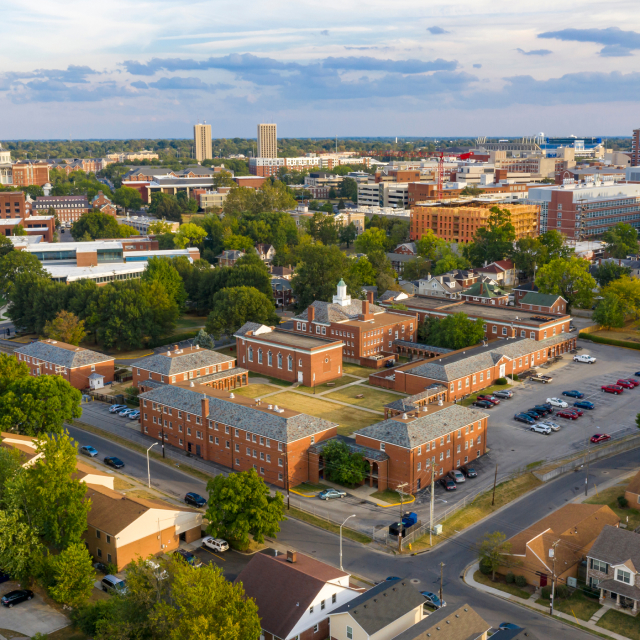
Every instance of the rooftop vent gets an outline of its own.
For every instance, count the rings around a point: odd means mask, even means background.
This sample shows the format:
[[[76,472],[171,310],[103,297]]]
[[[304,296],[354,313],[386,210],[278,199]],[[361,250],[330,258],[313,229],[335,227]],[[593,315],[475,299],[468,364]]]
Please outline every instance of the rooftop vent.
[[[273,405],[271,404],[269,404],[268,407],[269,410],[273,410]]]
[[[199,350],[200,348],[200,346],[198,345],[195,346],[196,350]]]
[[[236,398],[235,397],[234,393],[230,393],[230,397],[229,395],[230,399]]]
[[[405,413],[402,414],[402,419],[405,420],[408,418],[407,414]]]
[[[169,356],[170,356],[170,353],[172,352],[168,351],[167,351],[166,355]]]
[[[190,383],[190,387],[194,387],[194,383],[192,380]]]

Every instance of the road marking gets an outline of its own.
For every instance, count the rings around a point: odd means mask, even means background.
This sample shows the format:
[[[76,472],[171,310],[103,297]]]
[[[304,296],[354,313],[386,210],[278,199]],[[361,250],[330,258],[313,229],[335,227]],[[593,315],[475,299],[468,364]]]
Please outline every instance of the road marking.
[[[207,548],[203,546],[201,546],[201,549],[217,557],[223,561],[227,561],[226,560],[214,552]]]

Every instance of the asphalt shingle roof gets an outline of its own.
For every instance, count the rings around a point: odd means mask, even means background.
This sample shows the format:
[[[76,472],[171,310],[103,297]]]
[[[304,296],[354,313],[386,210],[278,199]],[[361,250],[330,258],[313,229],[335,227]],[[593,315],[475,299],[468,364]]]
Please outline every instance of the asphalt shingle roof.
[[[55,344],[48,341],[38,341],[17,349],[14,352],[32,357],[50,363],[68,368],[75,368],[93,364],[116,360],[112,357],[101,353],[59,342]]]
[[[442,608],[432,613],[394,638],[394,640],[426,640],[432,637],[438,640],[474,640],[480,637],[492,627],[486,621],[468,605],[464,605],[453,611],[449,608]],[[496,638],[500,637],[499,633]]]
[[[321,301],[314,301],[311,306],[315,308],[315,322],[325,323],[336,322],[338,323],[350,320],[357,320],[358,316],[362,314],[362,308],[363,300],[352,298],[350,304],[345,306],[338,304]],[[369,304],[369,312],[375,314],[386,312],[388,313],[388,310],[373,304]],[[307,309],[294,319],[308,321]]]
[[[536,292],[529,292],[522,298],[520,302],[524,304],[529,304],[539,306],[551,307],[552,305],[556,303],[559,298],[563,299],[560,295],[550,294],[544,294]]]
[[[188,348],[184,354],[167,356],[165,352],[158,353],[133,362],[131,366],[137,368],[163,375],[175,375],[196,369],[202,368],[229,362],[235,360],[235,358],[209,349],[202,348],[197,350]]]
[[[602,561],[612,565],[617,565],[630,560],[636,568],[640,568],[640,536],[635,532],[612,526],[605,526],[588,553],[588,556]]]
[[[427,389],[417,394],[396,400],[392,402],[385,404],[384,407],[405,412],[414,410],[416,407],[416,403],[423,399],[436,395],[446,389],[446,387],[438,384],[434,384]]]

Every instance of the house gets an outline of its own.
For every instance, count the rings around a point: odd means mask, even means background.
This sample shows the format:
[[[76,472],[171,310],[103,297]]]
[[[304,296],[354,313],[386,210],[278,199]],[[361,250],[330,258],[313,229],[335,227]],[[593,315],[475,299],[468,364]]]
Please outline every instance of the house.
[[[401,304],[401,301],[408,299],[409,295],[403,291],[395,291],[387,290],[383,295],[379,297],[378,301],[387,301],[390,303],[396,303]]]
[[[406,253],[388,252],[386,256],[395,272],[400,275],[404,272],[405,264],[415,261],[417,256],[410,254]]]
[[[417,247],[415,242],[408,242],[400,244],[394,249],[394,253],[400,254],[409,255],[414,257],[418,255]]]
[[[391,640],[425,618],[424,607],[424,598],[408,579],[398,579],[385,581],[330,612],[330,634],[332,640]]]
[[[590,550],[606,526],[618,527],[620,519],[607,505],[575,504],[567,504],[518,534],[509,539],[511,550],[509,554],[505,554],[505,563],[497,571],[503,575],[511,571],[524,574],[530,584],[543,587],[551,582],[554,572],[554,558],[555,560],[555,574],[559,584],[565,584],[568,578],[576,578],[579,566],[589,554]]]
[[[506,306],[509,300],[509,295],[495,284],[491,284],[480,281],[461,292],[460,298],[468,302]]]
[[[474,271],[470,269],[469,270],[463,269],[454,269],[447,274],[457,281],[463,288],[467,288],[471,286],[477,282],[480,278],[479,274],[474,273]],[[493,283],[493,281],[489,277],[484,280]]]
[[[293,299],[293,293],[290,280],[272,275],[271,278],[271,286],[276,307],[285,307],[291,304]]]
[[[517,282],[516,268],[514,263],[510,260],[499,260],[483,267],[473,269],[478,275],[487,275],[503,286],[515,286]]]
[[[435,611],[407,630],[396,636],[394,640],[427,640],[440,638],[444,640],[486,640],[491,626],[473,609],[469,605],[465,604],[453,610],[449,608],[441,608]],[[498,634],[490,637],[500,639],[500,631]]]
[[[562,296],[554,294],[544,294],[536,292],[529,292],[519,299],[517,304],[521,309],[535,312],[548,313],[559,315],[566,314],[567,301]]]
[[[294,551],[280,554],[276,551],[274,556],[263,553],[254,554],[249,562],[235,580],[234,584],[241,584],[247,597],[255,600],[261,621],[263,640],[292,640],[302,638],[306,640],[324,640],[329,637],[329,614],[334,610],[353,600],[360,594],[360,590],[350,586],[349,574],[317,560]]]
[[[293,273],[293,269],[290,267],[276,266],[272,266],[270,272],[273,277],[277,277],[285,279],[290,281],[292,277]]]
[[[419,280],[419,289],[418,294],[421,296],[433,296],[443,298],[451,298],[449,299],[459,298],[464,289],[455,278],[447,274],[432,277],[429,273],[426,279]]]
[[[625,490],[625,497],[628,502],[628,507],[636,509],[640,509],[640,470],[633,478]]]
[[[538,292],[538,288],[535,282],[528,282],[517,285],[512,291],[514,295],[514,302],[516,307],[518,306],[520,301],[530,292]]]
[[[219,267],[233,267],[238,260],[245,255],[245,251],[233,250],[225,250],[218,256],[217,256]]]
[[[94,210],[98,210],[106,214],[111,216],[116,217],[117,212],[117,208],[109,198],[105,196],[101,190],[94,197],[91,201],[91,205]]]
[[[419,280],[415,280],[409,281],[410,280],[399,279],[398,283],[402,290],[404,292],[413,296],[419,294]]]
[[[255,249],[258,255],[263,262],[270,262],[274,258],[276,253],[275,249],[272,244],[263,243],[259,243],[255,245]]]
[[[637,533],[614,526],[605,526],[587,554],[587,583],[591,588],[600,590],[600,604],[621,610],[635,616],[639,612],[638,603],[640,599],[640,537]]]
[[[172,351],[169,346],[167,350],[135,361],[131,365],[133,378],[132,385],[141,390],[157,386],[156,383],[169,384],[175,384],[182,381],[195,380],[200,384],[221,389],[234,389],[248,384],[248,370],[236,367],[236,358],[216,351],[195,346],[181,348],[175,344]]]
[[[139,556],[145,558],[151,555],[162,555],[178,549],[180,542],[193,542],[201,537],[202,514],[194,509],[174,506],[164,502],[139,498],[117,492],[106,487],[87,483],[86,498],[92,502],[87,517],[87,530],[82,534],[89,552],[97,561],[115,564],[120,571]]]
[[[71,386],[81,390],[90,388],[90,377],[94,372],[103,376],[103,383],[111,383],[114,378],[114,366],[115,358],[107,355],[80,347],[49,339],[45,339],[26,345],[15,350],[14,354],[18,361],[24,362],[29,366],[31,375],[35,376],[44,375],[58,375],[68,381]]]

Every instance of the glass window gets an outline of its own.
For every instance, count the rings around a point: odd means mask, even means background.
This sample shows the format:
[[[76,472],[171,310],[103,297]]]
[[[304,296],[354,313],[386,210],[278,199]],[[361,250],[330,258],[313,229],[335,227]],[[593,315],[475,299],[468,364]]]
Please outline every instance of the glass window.
[[[620,569],[617,569],[616,576],[617,580],[627,584],[630,584],[631,580],[631,572]]]

